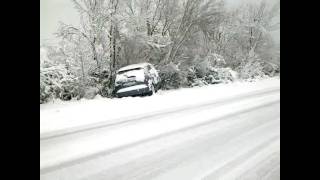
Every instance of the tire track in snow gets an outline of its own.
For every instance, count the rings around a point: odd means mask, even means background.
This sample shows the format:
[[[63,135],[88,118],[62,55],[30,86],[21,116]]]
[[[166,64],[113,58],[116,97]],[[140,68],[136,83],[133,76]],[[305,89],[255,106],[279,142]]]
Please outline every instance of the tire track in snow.
[[[263,90],[235,96],[224,99],[222,99],[194,105],[191,106],[179,107],[172,109],[166,110],[162,110],[158,112],[154,112],[142,115],[125,118],[110,120],[106,122],[98,123],[77,127],[51,132],[44,133],[40,134],[40,141],[55,138],[72,134],[80,133],[86,131],[90,131],[102,128],[120,125],[127,124],[127,123],[140,121],[147,120],[155,118],[159,118],[163,116],[166,116],[177,113],[181,113],[186,112],[191,110],[195,110],[215,105],[217,106],[225,104],[239,101],[243,99],[253,98],[277,92],[279,92],[280,88],[273,88],[271,89]]]
[[[119,166],[110,169],[104,172],[98,173],[100,175],[90,176],[83,179],[111,179],[124,180],[128,179],[133,180],[150,180],[178,166],[182,166],[186,163],[199,161],[198,157],[201,153],[206,155],[219,153],[223,152],[226,144],[230,145],[240,140],[246,139],[246,137],[250,137],[253,132],[256,134],[267,127],[274,127],[274,122],[272,126],[268,121],[261,123],[261,120],[250,124],[242,125],[242,128],[233,125],[228,128],[226,126],[223,132],[217,134],[212,132],[203,137],[198,137],[188,141],[182,142],[181,145],[174,146],[174,148],[170,147],[165,149],[159,149],[159,151],[147,156],[140,158]],[[258,151],[279,137],[275,136],[265,136],[267,140],[258,143],[257,147],[253,147],[252,152]],[[197,129],[193,129],[189,131],[198,131],[203,130],[201,126]],[[180,179],[178,177],[171,179]],[[171,138],[175,138],[175,134]],[[169,178],[161,178],[165,180]],[[193,134],[192,132],[187,133]]]
[[[215,121],[209,121],[205,123],[195,125],[195,126],[190,127],[182,129],[180,129],[176,131],[160,135],[161,136],[151,138],[149,139],[124,146],[117,149],[111,150],[113,151],[104,152],[99,154],[95,154],[94,156],[87,157],[83,159],[80,159],[76,161],[69,163],[64,164],[60,164],[59,168],[62,168],[68,166],[72,166],[72,164],[75,164],[80,163],[86,160],[97,158],[97,157],[112,153],[113,152],[119,151],[130,147],[138,145],[142,143],[146,143],[152,141],[162,138],[165,136],[170,136],[179,133],[181,133],[204,126],[218,122],[227,118],[231,118],[233,116],[238,115],[242,113],[253,112],[258,109],[264,107],[273,105],[273,104],[278,102],[279,101],[271,103],[262,105],[258,107],[247,110],[242,112],[238,112],[234,114],[229,114],[229,116],[221,117],[222,118]],[[57,168],[58,167],[51,167],[54,168],[50,170],[53,170]],[[40,170],[44,173],[46,171],[42,170]]]

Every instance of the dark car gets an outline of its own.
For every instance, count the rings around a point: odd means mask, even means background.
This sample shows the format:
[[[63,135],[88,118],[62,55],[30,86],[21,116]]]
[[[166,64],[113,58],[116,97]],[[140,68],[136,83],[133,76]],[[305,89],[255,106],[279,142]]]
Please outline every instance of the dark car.
[[[115,93],[117,97],[133,96],[142,95],[151,95],[155,93],[159,88],[160,77],[159,76],[157,71],[152,64],[148,63],[142,63],[140,64],[134,64],[120,68],[117,72],[115,82]]]

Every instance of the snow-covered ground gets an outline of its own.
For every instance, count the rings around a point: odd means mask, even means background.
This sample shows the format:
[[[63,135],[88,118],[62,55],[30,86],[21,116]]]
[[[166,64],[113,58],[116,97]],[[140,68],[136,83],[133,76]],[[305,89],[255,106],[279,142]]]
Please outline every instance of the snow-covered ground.
[[[225,179],[229,180],[240,179],[264,179],[271,180],[280,179],[280,78],[275,78],[252,82],[237,82],[232,84],[209,86],[205,87],[161,92],[154,96],[116,99],[101,98],[71,102],[64,102],[42,105],[40,110],[41,116],[40,143],[40,179],[60,179],[121,180],[136,179],[145,180],[156,179],[160,180],[193,179]]]
[[[46,134],[54,132],[62,131],[66,129],[74,129],[88,126],[89,124],[93,126],[103,123],[112,123],[127,119],[144,115],[165,112],[169,112],[173,110],[207,102],[223,100],[227,98],[231,99],[242,94],[249,94],[257,91],[266,89],[279,88],[281,79],[277,78],[265,79],[254,82],[238,82],[227,84],[210,85],[208,86],[182,89],[167,91],[160,91],[156,94],[149,97],[135,97],[117,98],[111,99],[99,97],[92,100],[87,100],[83,99],[79,101],[66,102],[58,101],[40,105],[40,134]]]

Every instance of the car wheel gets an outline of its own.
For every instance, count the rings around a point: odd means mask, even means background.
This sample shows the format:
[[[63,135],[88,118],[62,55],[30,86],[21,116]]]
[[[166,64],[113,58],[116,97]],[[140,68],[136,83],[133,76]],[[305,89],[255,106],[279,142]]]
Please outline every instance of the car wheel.
[[[159,85],[157,84],[155,89],[155,93],[157,93],[159,89]]]

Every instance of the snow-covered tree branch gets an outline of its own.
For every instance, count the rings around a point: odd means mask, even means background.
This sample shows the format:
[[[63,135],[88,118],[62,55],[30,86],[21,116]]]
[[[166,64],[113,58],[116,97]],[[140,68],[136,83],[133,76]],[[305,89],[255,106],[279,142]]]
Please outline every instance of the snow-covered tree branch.
[[[160,70],[160,74],[163,78],[163,88],[189,86],[202,82],[211,83],[222,77],[228,77],[226,67],[244,75],[239,78],[248,78],[267,75],[271,76],[280,72],[280,45],[272,38],[272,33],[280,30],[280,2],[274,3],[265,0],[244,4],[239,7],[228,9],[224,0],[97,0],[71,0],[81,22],[77,26],[61,22],[56,34],[60,41],[56,46],[41,45],[41,52],[46,51],[45,55],[41,56],[41,72],[45,72],[42,77],[42,84],[55,82],[59,84],[60,80],[48,81],[43,77],[50,78],[49,73],[55,76],[56,71],[47,71],[46,68],[53,67],[59,72],[63,66],[68,73],[61,74],[75,77],[71,81],[79,83],[79,97],[84,96],[86,89],[96,88],[95,92],[105,96],[112,96],[116,70],[125,65],[143,62],[149,62],[153,64]],[[177,83],[174,87],[171,83]],[[43,98],[48,96],[41,94]],[[44,92],[49,93],[48,89]]]

